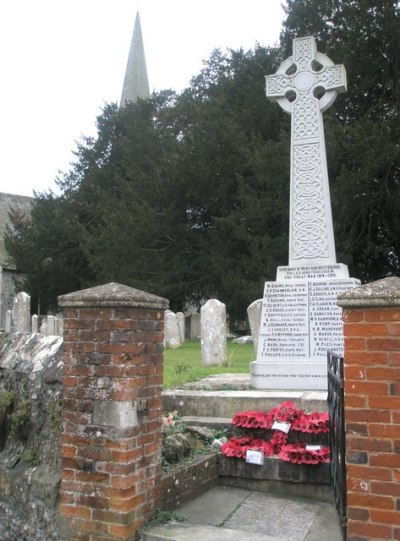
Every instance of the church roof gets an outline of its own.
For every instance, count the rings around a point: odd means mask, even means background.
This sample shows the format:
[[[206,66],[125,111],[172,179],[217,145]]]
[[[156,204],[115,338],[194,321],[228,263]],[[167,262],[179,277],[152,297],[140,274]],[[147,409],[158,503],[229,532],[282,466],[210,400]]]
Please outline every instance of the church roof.
[[[130,102],[135,103],[138,98],[143,99],[148,99],[150,94],[145,57],[139,12],[137,13],[129,52],[126,70],[121,97],[120,106],[122,107]]]

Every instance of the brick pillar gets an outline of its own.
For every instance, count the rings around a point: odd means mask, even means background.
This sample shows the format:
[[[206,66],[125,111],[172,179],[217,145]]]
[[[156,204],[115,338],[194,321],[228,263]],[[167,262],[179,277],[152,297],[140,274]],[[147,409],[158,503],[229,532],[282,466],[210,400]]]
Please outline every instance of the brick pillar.
[[[343,308],[345,346],[344,353],[346,444],[347,492],[348,541],[377,540],[400,540],[400,278],[390,277],[349,291],[339,296],[338,304]]]
[[[84,541],[111,540],[133,540],[138,529],[159,505],[160,495],[162,428],[163,335],[164,311],[168,306],[167,300],[121,285],[112,283],[59,297],[59,304],[64,310],[64,359],[61,444],[62,472],[59,510],[63,532],[63,539]]]

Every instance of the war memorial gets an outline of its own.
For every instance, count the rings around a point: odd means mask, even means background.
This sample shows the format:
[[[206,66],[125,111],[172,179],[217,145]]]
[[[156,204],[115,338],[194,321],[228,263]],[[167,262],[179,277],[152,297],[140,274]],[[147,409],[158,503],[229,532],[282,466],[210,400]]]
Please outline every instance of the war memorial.
[[[325,55],[317,51],[315,40],[312,36],[293,39],[293,55],[283,62],[275,74],[266,77],[266,94],[269,99],[277,102],[291,117],[290,212],[289,237],[289,265],[278,267],[275,281],[269,281],[265,283],[257,358],[250,366],[251,387],[258,389],[327,389],[327,349],[340,353],[343,349],[341,310],[336,304],[337,295],[358,285],[360,280],[349,278],[347,266],[336,261],[323,124],[323,112],[331,106],[338,94],[346,90],[346,72],[343,65],[336,65]]]

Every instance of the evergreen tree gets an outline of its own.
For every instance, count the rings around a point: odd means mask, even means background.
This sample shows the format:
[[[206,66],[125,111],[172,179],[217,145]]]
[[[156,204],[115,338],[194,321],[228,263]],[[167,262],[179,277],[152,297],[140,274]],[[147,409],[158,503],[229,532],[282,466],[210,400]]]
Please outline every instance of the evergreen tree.
[[[293,37],[312,34],[317,36],[318,47],[337,63],[345,63],[350,87],[324,115],[338,260],[349,265],[351,274],[367,281],[399,272],[400,244],[399,225],[400,181],[399,65],[400,47],[399,2],[363,0],[289,0],[282,36],[282,49],[256,47],[255,51],[214,51],[201,72],[179,96],[169,90],[153,95],[151,99],[118,109],[116,105],[107,105],[99,117],[97,138],[85,138],[77,148],[76,161],[69,173],[59,180],[61,195],[38,194],[29,223],[14,215],[13,228],[7,235],[7,248],[20,270],[27,272],[27,291],[41,299],[42,308],[55,307],[58,294],[113,280],[169,298],[173,309],[182,309],[184,301],[215,297],[226,303],[231,318],[244,318],[247,305],[262,295],[263,281],[274,279],[277,265],[287,264],[289,192],[289,116],[265,97],[264,76],[273,73],[291,51]]]
[[[32,209],[30,219],[17,213],[11,214],[12,227],[7,227],[5,242],[7,251],[16,263],[19,271],[23,272],[26,276],[21,284],[24,291],[30,292],[31,298],[31,306],[35,313],[55,312],[57,308],[57,296],[63,293],[80,289],[92,283],[93,277],[88,266],[87,260],[83,251],[80,236],[80,225],[78,219],[78,210],[74,204],[70,204],[66,197],[57,197],[52,193],[47,194],[37,194]]]
[[[282,44],[286,52],[291,54],[291,44],[293,36],[312,35],[317,37],[319,50],[323,51],[336,63],[344,63],[348,76],[348,92],[339,98],[325,116],[328,161],[338,259],[349,264],[352,275],[368,281],[399,273],[400,241],[399,219],[400,193],[400,148],[398,143],[400,134],[400,5],[399,1],[383,0],[289,0],[286,10],[287,16],[281,36]]]
[[[54,305],[56,295],[91,284],[117,281],[170,298],[172,309],[181,309],[185,301],[216,296],[226,303],[231,316],[243,318],[248,304],[261,295],[264,280],[274,277],[276,266],[287,262],[288,197],[288,118],[265,98],[264,75],[276,69],[280,62],[279,51],[258,47],[254,52],[232,51],[224,55],[216,50],[200,74],[179,97],[169,91],[156,94],[148,101],[142,101],[119,110],[115,105],[106,106],[98,119],[98,137],[84,139],[77,149],[77,160],[70,172],[59,181],[62,196],[44,195],[39,197],[30,228],[30,251],[21,248],[29,235],[23,224],[15,223],[16,233],[9,233],[8,246],[18,265],[29,273],[30,287],[37,287],[36,282],[52,281],[53,287],[42,298],[42,304]],[[61,253],[54,254],[51,245],[75,249],[71,263],[77,258],[84,269],[65,264],[63,276],[46,274],[34,254],[42,239],[46,239],[46,256],[62,269]],[[36,225],[51,223],[57,212],[59,226],[46,232]],[[57,230],[66,237],[58,239]]]
[[[286,116],[265,98],[264,75],[278,67],[280,60],[277,50],[258,47],[254,52],[230,51],[226,56],[215,50],[205,67],[177,102],[177,109],[181,119],[180,174],[183,190],[187,198],[187,225],[193,250],[192,266],[193,278],[197,280],[196,289],[204,298],[217,297],[227,305],[231,317],[243,318],[248,304],[262,295],[264,280],[275,278],[276,266],[287,262],[288,203],[289,165],[287,130],[289,125]]]

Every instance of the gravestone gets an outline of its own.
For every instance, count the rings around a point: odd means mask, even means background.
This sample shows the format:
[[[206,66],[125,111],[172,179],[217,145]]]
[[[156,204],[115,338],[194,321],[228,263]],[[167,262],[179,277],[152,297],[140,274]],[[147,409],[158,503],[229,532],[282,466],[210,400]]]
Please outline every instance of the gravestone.
[[[226,309],[225,305],[216,299],[209,299],[201,308],[200,326],[201,328],[201,345],[202,363],[205,365],[221,365],[226,361],[227,355],[226,326]]]
[[[189,316],[189,338],[192,340],[199,339],[200,337],[201,332],[200,327],[200,314],[198,313],[194,313]]]
[[[46,321],[43,321],[40,326],[39,331],[42,334],[46,336],[47,336],[47,325]]]
[[[31,332],[33,333],[37,333],[38,331],[38,317],[36,314],[32,316],[31,321]]]
[[[177,312],[176,315],[177,322],[179,333],[180,340],[181,344],[183,344],[185,340],[185,317],[183,313],[181,312]]]
[[[255,351],[257,352],[261,316],[263,299],[258,299],[250,304],[247,309],[247,312],[250,329]]]
[[[337,295],[359,284],[358,280],[349,278],[347,266],[336,263],[322,114],[334,101],[338,93],[346,90],[346,73],[343,65],[336,65],[325,55],[317,51],[313,36],[293,39],[293,55],[283,62],[275,74],[266,77],[266,95],[291,115],[290,213],[289,236],[289,266],[278,267],[276,281],[266,282],[264,292],[257,357],[250,365],[252,387],[260,389],[327,389],[327,350],[331,349],[339,353],[343,352],[343,339],[341,313],[336,303]]]
[[[31,320],[30,309],[30,296],[24,292],[19,292],[14,298],[12,312],[13,332],[30,332],[30,324]]]
[[[63,328],[64,324],[63,315],[62,313],[58,313],[56,316],[56,335],[61,336],[63,335]]]
[[[53,336],[57,334],[56,331],[56,320],[55,316],[51,315],[47,315],[47,336]]]
[[[175,349],[180,347],[181,345],[180,333],[178,325],[178,321],[175,313],[169,310],[166,310],[164,316],[164,346],[167,348]]]

